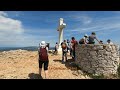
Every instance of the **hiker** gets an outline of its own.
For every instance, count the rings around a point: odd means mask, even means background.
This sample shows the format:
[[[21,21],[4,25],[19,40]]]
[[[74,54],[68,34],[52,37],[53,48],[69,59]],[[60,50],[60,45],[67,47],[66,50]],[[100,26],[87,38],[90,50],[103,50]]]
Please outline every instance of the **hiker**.
[[[100,44],[103,44],[103,42],[104,41],[100,40]]]
[[[70,38],[72,39],[71,42],[72,54],[72,60],[73,58],[75,62],[75,46],[79,44],[78,43],[75,39],[74,37]]]
[[[112,43],[110,39],[108,39],[107,42],[107,44],[113,44],[113,41]]]
[[[88,35],[86,33],[82,39],[80,39],[79,44],[87,44],[88,42]]]
[[[69,52],[70,48],[70,42],[68,38],[67,40],[67,54]]]
[[[72,55],[72,44],[70,43],[70,45],[69,44],[70,56],[73,57],[73,55]],[[71,42],[71,41],[70,41]]]
[[[95,32],[92,32],[88,39],[89,43],[87,44],[95,44],[95,38],[98,42],[99,43],[100,43],[96,36]]]
[[[41,77],[42,65],[44,64],[45,79],[46,78],[48,77],[48,66],[49,62],[48,55],[48,51],[47,50],[45,41],[43,41],[40,43],[40,47],[38,53],[39,51],[39,73]]]
[[[57,42],[56,41],[55,50],[54,54],[57,55],[58,53],[58,48],[59,46]]]
[[[65,39],[64,42],[61,43],[62,51],[62,62],[64,65],[64,57],[67,63],[67,44]]]

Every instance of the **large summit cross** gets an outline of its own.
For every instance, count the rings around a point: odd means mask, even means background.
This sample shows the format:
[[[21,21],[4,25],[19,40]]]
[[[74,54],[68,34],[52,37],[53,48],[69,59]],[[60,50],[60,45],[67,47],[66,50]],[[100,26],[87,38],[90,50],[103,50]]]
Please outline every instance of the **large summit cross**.
[[[59,25],[57,31],[59,31],[59,47],[58,51],[62,51],[61,44],[63,41],[63,29],[65,28],[66,24],[66,22],[65,24],[63,18],[60,18],[59,23]]]

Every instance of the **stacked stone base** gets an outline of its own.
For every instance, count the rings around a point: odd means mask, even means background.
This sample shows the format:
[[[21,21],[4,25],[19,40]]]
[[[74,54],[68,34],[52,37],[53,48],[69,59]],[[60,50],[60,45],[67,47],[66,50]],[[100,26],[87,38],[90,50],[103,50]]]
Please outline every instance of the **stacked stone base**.
[[[77,45],[76,48],[76,64],[79,65],[79,66],[82,70],[87,72],[87,73],[99,75],[105,75],[107,76],[113,74],[117,74],[117,69],[119,65],[119,47],[116,45],[91,45],[87,44],[89,45]]]

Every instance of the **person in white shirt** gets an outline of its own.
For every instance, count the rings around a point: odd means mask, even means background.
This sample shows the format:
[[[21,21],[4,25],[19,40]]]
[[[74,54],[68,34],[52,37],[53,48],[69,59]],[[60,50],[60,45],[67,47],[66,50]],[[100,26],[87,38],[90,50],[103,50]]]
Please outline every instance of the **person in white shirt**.
[[[107,44],[113,44],[113,41],[112,43],[110,39],[108,39],[107,42]]]
[[[82,39],[80,39],[79,44],[87,44],[88,42],[88,35],[86,33]]]

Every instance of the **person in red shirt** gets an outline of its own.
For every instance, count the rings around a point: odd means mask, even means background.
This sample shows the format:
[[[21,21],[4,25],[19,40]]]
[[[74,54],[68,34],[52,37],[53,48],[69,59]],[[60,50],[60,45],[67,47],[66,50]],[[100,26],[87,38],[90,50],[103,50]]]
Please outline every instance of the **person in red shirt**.
[[[72,57],[75,61],[75,46],[79,44],[78,43],[75,39],[74,37],[70,38],[72,39],[71,42],[72,48],[71,46],[72,50]]]

